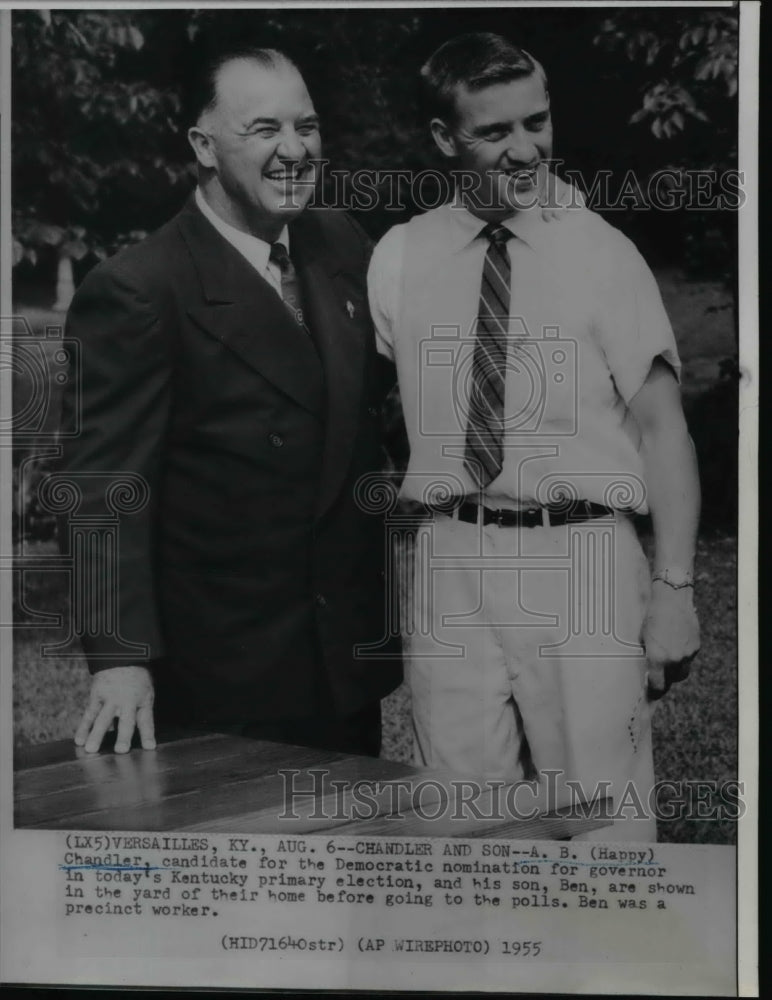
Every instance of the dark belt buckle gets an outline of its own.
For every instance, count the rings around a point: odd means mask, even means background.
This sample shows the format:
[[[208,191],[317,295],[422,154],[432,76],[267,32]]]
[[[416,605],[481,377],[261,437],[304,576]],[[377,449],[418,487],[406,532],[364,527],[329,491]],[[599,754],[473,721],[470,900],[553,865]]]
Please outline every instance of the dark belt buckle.
[[[499,527],[503,527],[504,521],[505,511],[500,508],[493,510],[492,513],[493,517],[492,518],[494,524]]]
[[[539,525],[544,526],[549,526],[549,514],[546,508],[537,508],[528,508],[524,513],[524,517],[529,525],[530,526],[535,526]],[[546,516],[546,525],[545,522],[545,514]]]

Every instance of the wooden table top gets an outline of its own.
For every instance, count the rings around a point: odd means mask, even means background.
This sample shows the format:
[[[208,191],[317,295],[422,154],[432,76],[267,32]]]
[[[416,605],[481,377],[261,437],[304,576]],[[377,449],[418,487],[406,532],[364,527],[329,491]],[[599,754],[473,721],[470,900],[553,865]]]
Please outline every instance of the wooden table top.
[[[15,753],[15,827],[42,829],[308,834],[326,832],[358,836],[495,837],[526,839],[561,839],[606,825],[603,821],[563,816],[564,809],[543,813],[534,819],[518,819],[508,815],[478,818],[461,809],[462,818],[453,819],[456,786],[451,775],[396,762],[209,733],[163,743],[153,751],[136,750],[119,755],[107,750],[90,755],[69,740],[26,748]],[[291,805],[294,816],[284,815],[287,787],[314,794],[296,795]],[[477,802],[478,813],[491,816],[484,794]],[[356,805],[368,818],[352,820],[352,807]],[[366,785],[367,800],[356,794],[364,781]]]

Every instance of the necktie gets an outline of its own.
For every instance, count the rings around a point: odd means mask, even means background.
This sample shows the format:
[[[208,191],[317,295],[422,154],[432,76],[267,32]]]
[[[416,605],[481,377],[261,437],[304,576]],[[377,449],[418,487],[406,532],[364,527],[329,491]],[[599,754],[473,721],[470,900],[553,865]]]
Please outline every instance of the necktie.
[[[281,242],[275,242],[270,246],[269,260],[280,268],[282,297],[285,304],[299,325],[306,329],[303,312],[300,286],[295,269],[286,247]]]
[[[489,241],[483,268],[469,396],[469,409],[464,458],[464,466],[481,490],[500,474],[503,464],[504,408],[508,327],[510,304],[511,268],[506,243],[513,235],[506,227],[490,223],[481,232]]]

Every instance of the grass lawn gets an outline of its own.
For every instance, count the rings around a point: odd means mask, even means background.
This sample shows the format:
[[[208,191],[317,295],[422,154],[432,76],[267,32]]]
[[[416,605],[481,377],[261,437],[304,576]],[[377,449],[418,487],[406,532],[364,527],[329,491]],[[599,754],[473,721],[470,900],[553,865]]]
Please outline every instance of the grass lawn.
[[[718,374],[718,364],[722,359],[733,356],[736,352],[731,310],[731,297],[726,289],[717,282],[686,280],[678,269],[657,269],[655,274],[665,307],[674,330],[683,367],[682,378],[682,390],[687,402],[699,395],[714,383]]]

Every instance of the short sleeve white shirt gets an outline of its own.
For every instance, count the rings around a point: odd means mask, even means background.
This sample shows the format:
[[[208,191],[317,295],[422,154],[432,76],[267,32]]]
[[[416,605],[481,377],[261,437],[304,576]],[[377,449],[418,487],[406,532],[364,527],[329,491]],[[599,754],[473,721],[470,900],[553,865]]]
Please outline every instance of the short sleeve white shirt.
[[[505,454],[503,472],[485,489],[485,497],[500,506],[551,502],[567,494],[616,507],[647,510],[638,432],[627,405],[642,386],[656,357],[663,356],[678,377],[680,368],[675,340],[654,276],[631,241],[584,206],[565,209],[559,219],[545,221],[539,208],[523,211],[503,223],[515,234],[506,244],[511,263],[510,340],[505,388]],[[454,492],[474,493],[476,488],[463,467],[468,392],[482,269],[489,242],[480,235],[484,224],[460,205],[448,204],[387,232],[374,251],[367,280],[379,351],[396,362],[412,455],[402,495],[424,501],[426,479],[448,477]]]

